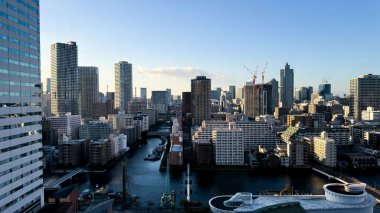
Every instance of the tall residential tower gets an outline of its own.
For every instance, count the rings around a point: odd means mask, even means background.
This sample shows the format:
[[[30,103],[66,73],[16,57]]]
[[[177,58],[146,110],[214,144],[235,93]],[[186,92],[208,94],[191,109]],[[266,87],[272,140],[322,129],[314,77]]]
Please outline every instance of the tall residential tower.
[[[115,63],[115,108],[117,108],[121,111],[123,111],[127,113],[128,107],[128,102],[132,99],[133,95],[132,74],[132,64],[129,63],[125,61],[121,61],[117,63]]]
[[[350,80],[350,114],[354,116],[361,121],[361,115],[362,111],[367,109],[367,107],[372,107],[376,110],[380,110],[380,75],[366,74],[368,75],[363,75],[356,78]]]
[[[77,46],[75,42],[71,41],[67,43],[56,43],[51,45],[51,91],[51,108],[52,114],[56,115],[63,114],[70,112],[74,115],[79,114],[78,75],[78,69],[77,71],[78,61]]]
[[[43,193],[42,165],[41,116],[41,94],[40,61],[39,0],[22,1],[8,0],[1,0],[0,33],[0,119],[0,144],[1,148],[0,155],[0,212],[34,212],[41,208],[44,202]]]
[[[210,119],[211,113],[211,79],[206,78],[206,76],[197,76],[196,79],[192,79],[191,82],[191,107],[192,125],[198,125],[200,126],[203,120],[207,120]]]
[[[98,72],[98,68],[96,67],[88,67],[80,66],[79,68],[78,66],[79,92],[79,104],[80,114],[81,114],[83,118],[89,118],[92,116],[93,108],[93,104],[98,102],[99,82]]]

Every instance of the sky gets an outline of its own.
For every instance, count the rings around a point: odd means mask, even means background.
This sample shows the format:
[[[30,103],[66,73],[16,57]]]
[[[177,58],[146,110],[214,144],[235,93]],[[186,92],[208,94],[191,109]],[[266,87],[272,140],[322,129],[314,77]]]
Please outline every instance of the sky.
[[[243,86],[245,81],[251,81],[251,74],[243,66],[254,71],[258,65],[258,81],[261,82],[261,72],[268,63],[265,75],[265,81],[275,78],[279,80],[280,70],[288,61],[295,74],[295,87],[314,85],[314,91],[323,79],[332,84],[332,93],[342,95],[349,92],[349,79],[368,73],[380,74],[380,0],[320,0],[316,1],[294,0],[190,0],[133,0],[40,0],[41,62],[42,78],[50,77],[50,45],[57,42],[76,41],[78,46],[78,66],[99,66],[100,91],[114,91],[114,63],[123,60],[133,64],[133,87],[136,87],[138,97],[140,87],[148,87],[148,97],[151,90],[164,90],[171,87],[173,95],[179,95],[183,91],[190,91],[190,80],[198,75],[205,75],[212,80],[212,88],[221,87],[227,91],[229,85]]]

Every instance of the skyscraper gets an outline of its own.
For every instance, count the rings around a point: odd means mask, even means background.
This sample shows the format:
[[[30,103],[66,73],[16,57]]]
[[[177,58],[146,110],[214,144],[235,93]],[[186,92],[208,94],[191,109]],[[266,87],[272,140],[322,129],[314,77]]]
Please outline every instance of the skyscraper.
[[[147,88],[140,88],[140,97],[145,100],[147,99]]]
[[[80,114],[81,114],[83,118],[90,118],[92,114],[92,112],[93,104],[98,102],[99,82],[98,72],[98,68],[96,67],[88,67],[80,66],[78,67],[79,97],[79,104]]]
[[[211,110],[210,112],[211,104],[211,79],[206,78],[206,76],[197,76],[196,79],[192,79],[191,82],[191,109],[192,121],[192,125],[201,125],[201,124],[203,120],[208,120],[210,117]]]
[[[51,101],[51,108],[52,114],[56,115],[63,114],[70,112],[74,115],[79,114],[79,106],[78,83],[78,72],[77,68],[78,64],[77,47],[75,42],[71,41],[67,43],[56,43],[51,45],[51,84],[52,88]]]
[[[279,98],[280,106],[284,107],[291,108],[293,104],[294,86],[294,70],[290,69],[290,65],[286,62],[285,68],[280,70],[280,77],[279,94]]]
[[[376,110],[380,110],[380,75],[366,74],[368,75],[363,75],[356,78],[350,80],[350,114],[354,116],[359,120],[361,120],[361,115],[362,111],[367,109],[367,107],[372,107]]]
[[[2,0],[1,5],[0,32],[1,36],[0,61],[0,77],[2,84],[0,88],[0,104],[1,108],[0,113],[1,120],[0,125],[0,139],[1,143],[0,166],[0,212],[31,212],[36,211],[44,205],[43,194],[42,165],[41,116],[40,44],[39,21],[39,0],[25,1]]]
[[[132,64],[129,63],[125,61],[121,61],[117,63],[115,63],[115,108],[118,108],[119,110],[127,112],[128,108],[128,102],[132,99],[133,95],[132,68]]]
[[[231,99],[235,99],[236,97],[236,86],[232,85],[229,86],[229,91],[231,98]]]
[[[328,100],[332,100],[333,96],[332,98],[331,88],[331,84],[326,81],[324,81],[320,84],[319,85],[319,95],[323,97],[324,99]]]

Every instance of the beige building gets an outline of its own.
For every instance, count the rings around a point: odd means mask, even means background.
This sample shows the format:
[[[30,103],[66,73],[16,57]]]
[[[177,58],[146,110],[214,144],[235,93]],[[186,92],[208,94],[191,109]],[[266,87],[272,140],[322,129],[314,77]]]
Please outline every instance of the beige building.
[[[321,163],[326,166],[331,167],[336,167],[337,161],[337,152],[335,143],[334,139],[328,137],[328,136],[327,132],[322,132],[320,137],[315,137],[313,141],[313,158]]]

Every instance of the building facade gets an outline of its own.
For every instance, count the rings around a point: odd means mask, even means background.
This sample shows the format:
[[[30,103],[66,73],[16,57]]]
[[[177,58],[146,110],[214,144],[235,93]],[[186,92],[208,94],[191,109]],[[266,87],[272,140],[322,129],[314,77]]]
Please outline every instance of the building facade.
[[[56,43],[51,45],[51,102],[51,110],[53,115],[65,114],[65,113],[69,112],[74,115],[79,114],[79,100],[78,77],[78,52],[76,42],[71,41],[67,43]]]
[[[36,211],[44,205],[43,193],[42,164],[41,120],[41,92],[40,63],[39,0],[25,1],[1,0],[0,33],[0,105],[2,106],[0,110],[0,141],[1,146],[0,163],[0,212],[24,212]]]
[[[320,137],[314,137],[313,142],[313,158],[324,165],[330,167],[336,167],[337,161],[337,151],[334,139],[328,137],[328,136],[327,132],[322,132]]]
[[[367,107],[372,107],[376,110],[380,110],[380,75],[366,74],[368,75],[363,75],[356,78],[350,80],[350,114],[356,117],[356,119],[361,120],[361,112],[367,109]]]
[[[147,99],[147,88],[140,88],[140,97],[145,100]]]
[[[125,61],[121,61],[117,63],[115,63],[115,108],[116,108],[127,113],[128,108],[128,103],[133,97],[133,91],[132,68],[132,64],[129,63]]]
[[[284,68],[280,70],[280,77],[279,94],[279,98],[280,106],[290,108],[292,107],[294,100],[293,101],[294,89],[294,70],[289,68],[291,67],[290,66],[287,62]]]
[[[196,78],[191,80],[191,109],[192,121],[192,125],[201,125],[202,121],[210,119],[211,112],[210,107],[211,109],[211,79],[206,78],[206,76],[197,76]]]
[[[218,128],[213,130],[212,135],[212,140],[214,144],[215,150],[215,165],[228,165],[233,166],[244,165],[244,147],[243,130],[239,128]]]
[[[98,68],[96,67],[88,67],[80,66],[78,67],[79,91],[79,104],[80,114],[81,114],[83,118],[91,118],[93,111],[93,104],[98,102],[99,83]]]

